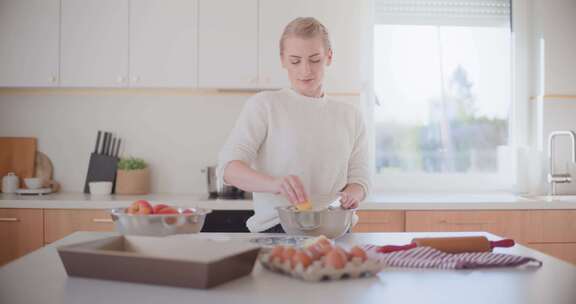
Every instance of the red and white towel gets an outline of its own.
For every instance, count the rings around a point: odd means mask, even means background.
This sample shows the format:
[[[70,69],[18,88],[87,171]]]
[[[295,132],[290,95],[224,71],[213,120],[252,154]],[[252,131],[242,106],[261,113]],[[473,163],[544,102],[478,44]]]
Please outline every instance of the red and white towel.
[[[506,254],[487,252],[457,253],[459,254],[446,253],[431,247],[417,247],[412,249],[393,252],[391,253],[377,253],[378,246],[370,245],[365,245],[364,248],[370,256],[384,262],[387,266],[394,267],[425,268],[450,269],[467,269],[497,267],[513,267],[528,264],[538,267],[542,266],[542,262],[533,258]]]

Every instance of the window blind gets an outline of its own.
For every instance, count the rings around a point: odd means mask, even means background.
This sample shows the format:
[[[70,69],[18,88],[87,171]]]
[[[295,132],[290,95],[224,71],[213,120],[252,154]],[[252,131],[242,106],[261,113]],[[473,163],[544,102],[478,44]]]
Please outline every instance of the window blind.
[[[467,26],[493,26],[495,27],[510,26],[511,5],[510,0],[374,0],[375,8],[375,24],[425,25],[444,25]]]

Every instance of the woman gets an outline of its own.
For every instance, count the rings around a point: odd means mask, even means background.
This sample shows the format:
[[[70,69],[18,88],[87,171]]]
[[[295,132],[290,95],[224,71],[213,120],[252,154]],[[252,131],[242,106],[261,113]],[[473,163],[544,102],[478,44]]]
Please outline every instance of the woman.
[[[259,93],[248,100],[219,156],[218,175],[221,181],[253,193],[255,215],[246,221],[248,229],[253,232],[283,232],[275,207],[309,202],[313,205],[331,203],[315,201],[314,197],[320,194],[324,197],[338,194],[343,208],[355,208],[368,194],[370,187],[370,175],[365,124],[357,106],[333,100],[325,95],[323,85],[325,68],[331,64],[333,53],[327,29],[314,18],[297,18],[287,25],[280,40],[280,55],[282,66],[287,71],[292,88]]]

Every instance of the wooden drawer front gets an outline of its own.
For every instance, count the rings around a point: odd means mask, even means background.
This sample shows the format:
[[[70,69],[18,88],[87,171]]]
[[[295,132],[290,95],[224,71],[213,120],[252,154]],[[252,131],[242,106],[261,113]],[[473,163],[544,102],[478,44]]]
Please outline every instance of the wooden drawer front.
[[[359,217],[359,221],[356,226],[351,230],[354,232],[404,232],[404,211],[358,211],[357,214]]]
[[[523,227],[525,215],[524,211],[406,211],[406,232],[433,231],[447,232],[458,231],[484,231],[492,233],[502,237],[512,238],[518,242],[522,242],[526,239]]]
[[[43,246],[43,218],[41,209],[0,209],[0,265],[1,265],[26,254]]]
[[[114,231],[114,225],[107,211],[101,210],[87,210],[55,209],[47,209],[45,212],[45,233],[44,242],[47,244],[58,240],[76,231]]]
[[[565,261],[576,265],[576,243],[547,243],[545,244],[528,244],[528,247],[537,250]]]
[[[539,243],[576,243],[576,210],[540,210],[536,211],[531,211],[528,213],[527,220],[528,242]]]

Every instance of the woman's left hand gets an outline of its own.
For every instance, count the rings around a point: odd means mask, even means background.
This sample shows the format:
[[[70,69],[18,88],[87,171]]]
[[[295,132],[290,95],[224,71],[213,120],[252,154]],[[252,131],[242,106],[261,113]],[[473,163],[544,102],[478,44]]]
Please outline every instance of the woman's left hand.
[[[341,197],[340,200],[342,208],[346,209],[350,209],[357,208],[360,202],[364,197],[364,191],[362,187],[358,184],[348,184],[340,193]]]

